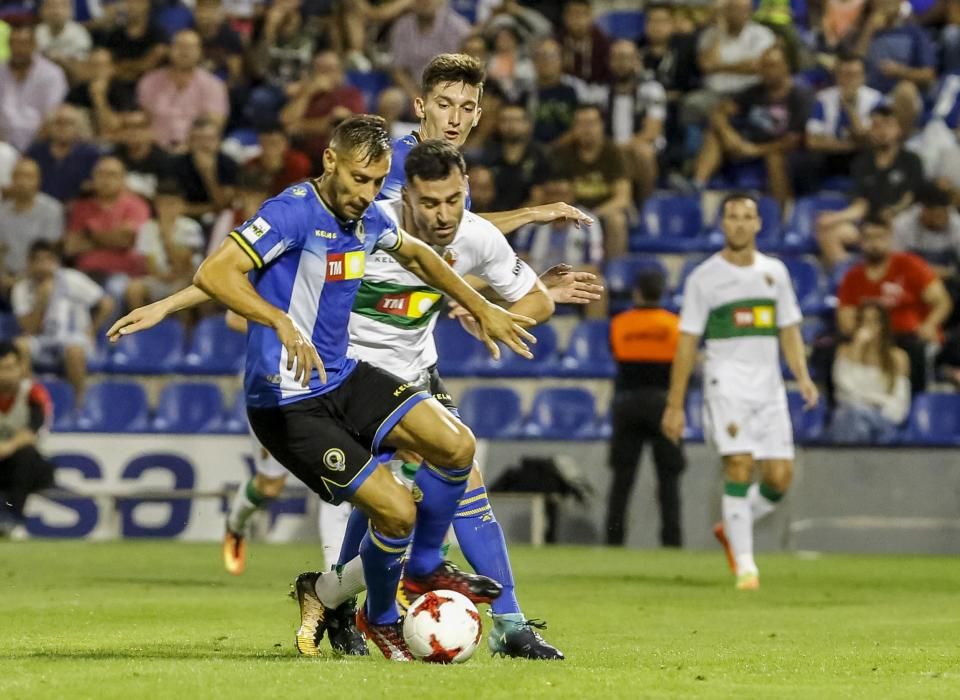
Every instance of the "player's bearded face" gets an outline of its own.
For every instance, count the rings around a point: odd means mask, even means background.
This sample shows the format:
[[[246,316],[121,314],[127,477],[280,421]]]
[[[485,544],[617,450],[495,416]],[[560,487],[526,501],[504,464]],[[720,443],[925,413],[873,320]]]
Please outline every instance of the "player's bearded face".
[[[443,139],[460,148],[481,116],[479,86],[472,86],[459,82],[442,84],[434,87],[427,96],[415,99],[415,112],[421,120],[420,136],[424,139]]]
[[[735,200],[726,203],[721,224],[727,247],[734,251],[740,251],[748,248],[753,245],[761,226],[761,221],[755,203],[749,200]]]
[[[327,163],[325,158],[325,169],[332,174],[332,202],[334,213],[343,218],[351,220],[360,218],[376,197],[390,168],[391,158],[388,154],[379,159],[367,162],[365,153],[336,153],[328,149],[327,153],[332,155],[332,163]]]
[[[417,178],[405,188],[405,200],[410,209],[416,229],[415,235],[428,244],[436,246],[444,246],[450,244],[455,236],[464,212],[466,181],[464,175],[455,169],[445,178],[441,180],[428,181]]]

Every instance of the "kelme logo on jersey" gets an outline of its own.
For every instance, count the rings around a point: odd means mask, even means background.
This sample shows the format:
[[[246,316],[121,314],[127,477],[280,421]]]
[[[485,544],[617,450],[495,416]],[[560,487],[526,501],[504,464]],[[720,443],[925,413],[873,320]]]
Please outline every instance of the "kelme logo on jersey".
[[[376,310],[382,313],[409,318],[420,318],[429,312],[440,299],[442,295],[436,292],[414,291],[394,294],[385,294],[376,305]]]
[[[773,328],[775,324],[775,310],[773,306],[754,306],[756,307],[738,308],[733,310],[734,325],[740,328]]]
[[[326,273],[326,281],[330,282],[359,279],[362,278],[365,270],[365,255],[364,251],[352,251],[354,252],[328,254],[327,258]]]

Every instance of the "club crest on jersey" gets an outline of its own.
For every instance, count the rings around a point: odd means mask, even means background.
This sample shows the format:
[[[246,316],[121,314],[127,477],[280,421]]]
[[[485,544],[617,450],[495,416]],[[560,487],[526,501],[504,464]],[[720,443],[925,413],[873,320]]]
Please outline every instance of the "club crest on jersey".
[[[457,251],[451,248],[446,248],[441,256],[443,260],[453,267],[457,261],[459,257]]]
[[[296,197],[300,197],[301,198],[307,196],[307,189],[302,186],[296,186],[291,189],[291,194]]]
[[[768,286],[773,287],[775,282],[773,276],[768,273],[764,275],[764,279],[766,282]]]
[[[727,431],[730,437],[735,438],[739,431],[739,426],[735,423],[730,423],[727,427]]]
[[[323,462],[326,467],[332,471],[343,472],[346,468],[346,460],[344,452],[338,448],[330,448],[323,454]]]
[[[358,241],[362,244],[365,240],[365,230],[362,218],[357,223],[355,229],[355,235]]]
[[[353,252],[328,254],[326,264],[326,282],[332,282],[359,279],[363,277],[365,269],[365,251],[351,251]]]
[[[775,311],[774,306],[766,306],[744,307],[737,308],[733,310],[733,317],[734,325],[739,328],[772,328],[775,324]]]

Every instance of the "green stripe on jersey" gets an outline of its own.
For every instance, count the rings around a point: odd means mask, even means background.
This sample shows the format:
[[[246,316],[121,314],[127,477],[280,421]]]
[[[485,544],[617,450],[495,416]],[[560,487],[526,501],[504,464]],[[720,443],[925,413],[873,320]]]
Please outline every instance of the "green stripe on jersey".
[[[723,339],[756,336],[776,336],[778,332],[776,317],[776,300],[771,298],[753,298],[733,301],[710,310],[704,335],[705,339]]]
[[[416,329],[426,326],[434,315],[440,311],[442,294],[433,288],[426,286],[409,286],[386,282],[377,282],[363,279],[353,305],[353,312],[383,323],[402,328]]]

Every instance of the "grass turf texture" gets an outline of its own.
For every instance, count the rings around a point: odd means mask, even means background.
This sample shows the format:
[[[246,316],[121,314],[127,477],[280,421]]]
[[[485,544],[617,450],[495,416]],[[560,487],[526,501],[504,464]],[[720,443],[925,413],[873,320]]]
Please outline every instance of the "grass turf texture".
[[[0,544],[0,699],[43,698],[333,698],[508,698],[769,697],[960,698],[960,562],[947,558],[827,556],[809,561],[785,555],[761,555],[762,589],[756,593],[735,592],[721,553],[653,552],[569,548],[512,550],[524,611],[551,621],[545,636],[568,654],[566,662],[540,663],[490,658],[484,645],[467,665],[454,667],[388,664],[382,657],[301,659],[292,648],[297,606],[286,595],[295,574],[318,563],[316,546],[253,544],[247,574],[236,579],[221,571],[219,546],[161,542],[33,542]]]

